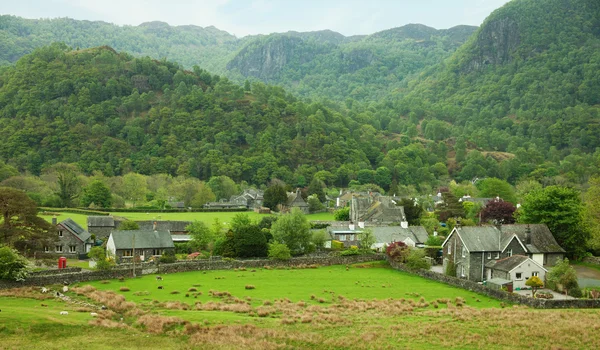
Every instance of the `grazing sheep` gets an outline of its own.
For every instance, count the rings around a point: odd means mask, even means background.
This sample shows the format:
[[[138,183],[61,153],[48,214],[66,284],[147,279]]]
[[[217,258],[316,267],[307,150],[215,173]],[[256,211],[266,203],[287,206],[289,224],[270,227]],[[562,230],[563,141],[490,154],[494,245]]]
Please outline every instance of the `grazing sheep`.
[[[90,315],[93,317],[97,317],[98,315],[99,314],[95,312],[91,312]]]
[[[160,276],[156,276],[156,280],[159,281],[157,280],[162,280],[164,279]]]
[[[67,291],[69,290],[68,286],[64,285],[66,286],[63,286],[62,291],[63,289],[63,293],[69,292]]]
[[[61,310],[60,315],[68,315],[68,312],[66,311],[62,311]]]
[[[158,286],[158,289],[163,289],[163,286]]]
[[[103,310],[107,310],[108,308],[104,305],[102,305],[101,308]]]
[[[42,307],[48,307],[48,305],[42,303],[41,306]]]
[[[47,293],[48,291],[49,290],[45,287],[43,287],[41,291],[43,293]]]

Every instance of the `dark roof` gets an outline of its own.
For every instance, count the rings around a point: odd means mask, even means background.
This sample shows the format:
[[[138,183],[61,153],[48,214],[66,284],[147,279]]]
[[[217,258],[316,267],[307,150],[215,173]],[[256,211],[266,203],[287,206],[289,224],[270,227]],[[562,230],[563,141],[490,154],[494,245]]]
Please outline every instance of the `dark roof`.
[[[150,221],[136,221],[138,224],[140,230],[145,231],[150,231],[154,230],[154,223],[156,223],[156,229],[160,231],[166,230],[169,231],[182,232],[186,231],[186,227],[192,223],[191,221],[164,221],[152,220]]]
[[[464,226],[457,228],[460,238],[464,243],[469,252],[494,251],[501,251],[499,246],[500,232],[495,226]]]
[[[81,240],[85,242],[86,241],[91,237],[91,234],[76,223],[75,223],[72,219],[68,218],[58,223],[61,225]]]
[[[511,236],[515,234],[528,249],[532,253],[564,253],[565,251],[556,241],[553,235],[549,229],[545,224],[516,224],[512,225],[502,225],[501,230],[502,232]],[[529,241],[527,238],[529,229]]]
[[[114,218],[111,216],[88,216],[87,221],[88,228],[91,227],[113,227],[114,229],[115,225]]]
[[[377,243],[389,243],[393,241],[403,241],[407,238],[411,238],[415,243],[423,243],[428,239],[428,235],[424,227],[420,226],[410,226],[407,228],[403,228],[400,226],[385,226],[381,227],[371,227],[370,229],[372,230]]]
[[[169,232],[164,230],[160,231],[136,230],[131,230],[129,231],[112,231],[111,234],[116,249],[132,249],[134,236],[135,234],[135,249],[160,248],[173,248],[174,246],[173,241]]]
[[[304,200],[301,195],[300,190],[297,190],[296,193],[293,193],[288,196],[288,202],[290,207],[307,207],[308,205]]]
[[[512,270],[520,265],[530,259],[526,256],[522,255],[513,255],[513,256],[498,260],[491,261],[485,264],[486,267],[496,270],[508,272]]]

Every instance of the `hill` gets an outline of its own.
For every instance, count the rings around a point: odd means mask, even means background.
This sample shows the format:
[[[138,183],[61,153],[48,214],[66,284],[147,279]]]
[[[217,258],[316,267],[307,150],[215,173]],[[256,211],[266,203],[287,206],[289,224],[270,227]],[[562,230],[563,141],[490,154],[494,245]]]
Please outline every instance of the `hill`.
[[[592,155],[600,145],[600,126],[599,122],[600,86],[600,2],[593,0],[513,0],[491,14],[471,38],[444,62],[427,69],[411,84],[407,96],[393,95],[390,98],[400,115],[412,115],[416,121],[425,119],[429,125],[445,125],[445,137],[455,137],[463,155],[467,143],[478,149],[512,153],[517,155],[502,171],[511,182],[528,175],[539,180],[561,174],[574,183],[585,182],[589,175],[598,171],[598,156]],[[487,176],[484,168],[465,174],[465,178]]]

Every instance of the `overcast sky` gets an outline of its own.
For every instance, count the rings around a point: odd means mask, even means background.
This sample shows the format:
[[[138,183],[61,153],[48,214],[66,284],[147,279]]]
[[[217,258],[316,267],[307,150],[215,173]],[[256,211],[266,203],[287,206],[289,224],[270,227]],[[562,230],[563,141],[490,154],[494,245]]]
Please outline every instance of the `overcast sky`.
[[[346,35],[367,34],[411,23],[420,23],[439,29],[445,29],[459,24],[480,25],[491,12],[505,4],[508,0],[252,0],[12,0],[1,0],[0,13],[14,15],[27,18],[45,18],[68,17],[80,20],[99,20],[120,25],[136,25],[149,21],[162,21],[174,25],[186,25],[190,24],[206,27],[212,25],[240,37],[251,34],[266,34],[274,32],[299,31],[310,31],[330,29]]]

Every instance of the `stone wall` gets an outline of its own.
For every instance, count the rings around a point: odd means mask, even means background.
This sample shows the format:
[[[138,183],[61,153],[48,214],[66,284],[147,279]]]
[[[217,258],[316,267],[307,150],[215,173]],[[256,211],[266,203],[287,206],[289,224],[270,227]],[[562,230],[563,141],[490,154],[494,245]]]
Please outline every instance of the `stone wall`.
[[[405,265],[389,261],[393,268],[429,279],[488,296],[493,298],[511,303],[524,305],[535,308],[550,309],[581,308],[600,308],[600,299],[575,299],[565,300],[541,299],[533,298],[513,293],[509,293],[505,291],[492,289],[475,282],[446,275],[427,270],[410,270]]]
[[[277,267],[278,266],[288,266],[309,265],[316,264],[322,266],[351,264],[365,262],[378,261],[385,260],[384,255],[378,254],[373,255],[351,256],[321,257],[317,256],[309,257],[301,257],[293,258],[288,261],[272,261],[267,259],[247,260],[221,260],[213,261],[201,260],[178,262],[170,264],[163,264],[143,263],[136,266],[136,275],[156,273],[171,273],[202,270],[225,270],[244,267],[247,268],[261,268],[265,266]],[[0,280],[0,289],[30,286],[45,286],[55,284],[61,284],[65,283],[69,284],[99,280],[112,279],[122,277],[132,277],[132,267],[130,263],[129,266],[119,266],[118,268],[108,271],[91,271],[83,270],[76,272],[48,275],[31,275],[26,279],[20,282]]]
[[[58,269],[56,268],[44,270],[36,271],[29,273],[29,276],[45,276],[50,275],[65,274],[70,273],[79,272],[83,269],[79,267],[69,267],[62,269]]]
[[[583,262],[598,265],[600,265],[600,257],[592,256],[590,257],[585,257],[583,260]]]

